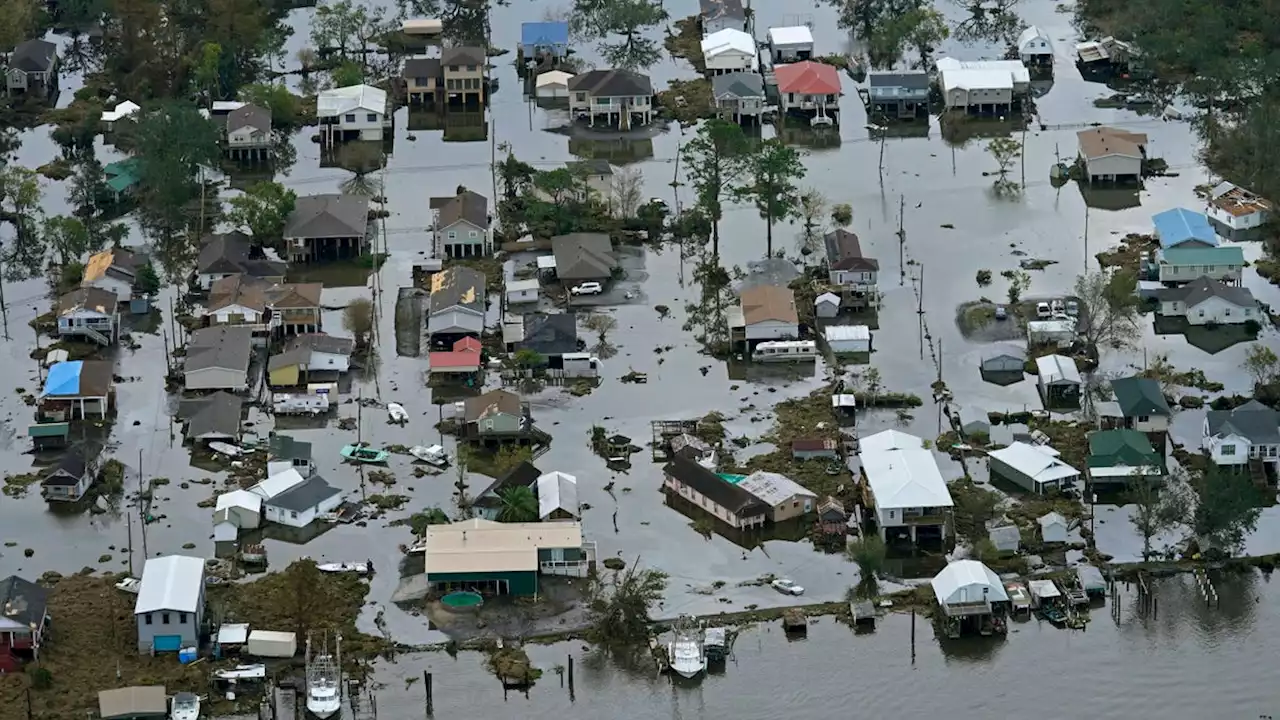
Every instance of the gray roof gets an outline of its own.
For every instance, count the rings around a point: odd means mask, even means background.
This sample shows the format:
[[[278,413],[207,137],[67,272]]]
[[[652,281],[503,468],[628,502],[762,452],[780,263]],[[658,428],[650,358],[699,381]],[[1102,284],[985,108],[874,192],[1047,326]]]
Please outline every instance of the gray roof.
[[[712,78],[713,97],[718,98],[729,95],[739,98],[749,98],[764,97],[763,78],[758,73],[744,72],[734,72],[716,76]]]
[[[456,65],[469,65],[482,66],[486,64],[486,54],[483,48],[476,46],[458,46],[443,49],[440,63],[445,66]]]
[[[556,262],[556,274],[562,280],[600,280],[610,277],[613,268],[617,266],[617,261],[613,254],[611,239],[606,233],[573,233],[552,237],[552,247]]]
[[[700,15],[705,19],[713,19],[721,17],[746,18],[745,10],[741,0],[700,0]]]
[[[188,422],[185,433],[188,438],[195,439],[203,436],[238,437],[240,428],[242,402],[239,397],[225,392],[217,392],[199,400]]]
[[[253,246],[251,237],[243,232],[235,231],[229,233],[213,234],[205,237],[197,261],[197,272],[213,274],[241,274],[256,278],[283,277],[287,271],[287,264],[281,261],[271,260],[264,257],[253,257]]]
[[[442,198],[431,198],[429,202],[431,208],[438,211],[440,229],[447,228],[460,220],[464,220],[481,229],[489,228],[487,198],[470,190],[466,190],[454,197]]]
[[[288,343],[287,348],[305,348],[311,351],[333,354],[351,355],[354,351],[354,339],[337,337],[324,333],[306,333],[295,337]]]
[[[482,272],[463,266],[453,266],[436,275],[432,282],[433,291],[430,296],[430,311],[436,313],[459,305],[483,313],[487,308],[486,278]]]
[[[105,720],[111,720],[115,718],[166,717],[168,710],[166,690],[162,684],[152,686],[135,686],[99,691],[99,716]]]
[[[824,235],[824,245],[830,269],[849,271],[878,271],[879,267],[877,260],[865,257],[860,246],[860,242],[857,235],[846,230],[839,228]]]
[[[273,433],[269,439],[269,458],[284,460],[310,460],[312,456],[312,443],[296,440],[292,436]]]
[[[39,627],[45,621],[48,594],[45,589],[23,578],[13,575],[0,581],[0,605],[4,610],[4,618],[29,627]]]
[[[881,73],[873,72],[868,74],[868,82],[870,88],[902,88],[914,90],[929,90],[930,84],[928,73],[923,71],[915,72],[887,72]]]
[[[442,64],[439,58],[414,57],[406,59],[402,76],[406,78],[437,78],[441,76],[442,72]]]
[[[198,330],[192,333],[188,342],[184,366],[187,372],[212,368],[232,369],[247,372],[252,352],[252,329],[245,327],[212,327]]]
[[[649,96],[653,94],[652,82],[648,76],[631,70],[594,70],[576,75],[568,81],[568,90],[586,92],[595,97],[622,97]]]
[[[56,47],[54,43],[38,39],[31,39],[17,45],[9,59],[8,67],[26,72],[45,72],[52,68],[56,54]]]
[[[1025,369],[1026,352],[1019,347],[1008,345],[1000,345],[991,349],[992,354],[982,358],[980,366],[983,372],[1017,372],[1022,373]]]
[[[322,194],[298,197],[283,234],[284,238],[330,238],[363,237],[367,234],[369,205],[369,197],[343,194]]]
[[[571,313],[550,314],[534,313],[524,316],[524,337],[518,345],[518,349],[529,349],[546,356],[577,352],[577,339],[576,316]]]
[[[1247,288],[1227,285],[1206,276],[1201,277],[1183,286],[1160,291],[1159,298],[1165,301],[1181,301],[1189,308],[1194,307],[1211,297],[1219,297],[1239,307],[1252,307],[1256,305],[1256,301],[1251,293]]]
[[[613,175],[613,166],[605,159],[593,159],[595,158],[574,162],[568,163],[568,167],[573,170],[585,173],[589,175]]]
[[[263,132],[271,132],[272,114],[269,109],[251,104],[246,104],[228,114],[226,121],[226,128],[229,133],[247,126]]]
[[[272,498],[266,504],[286,510],[300,512],[308,510],[342,492],[331,486],[320,475],[313,475],[304,482]]]
[[[538,468],[528,461],[523,461],[496,480],[475,497],[473,505],[481,507],[494,508],[501,506],[500,492],[513,487],[530,487],[536,485],[538,478],[543,474]]]
[[[1254,400],[1231,411],[1211,411],[1207,413],[1206,422],[1211,435],[1224,435],[1237,434],[1256,444],[1280,444],[1280,413]]]

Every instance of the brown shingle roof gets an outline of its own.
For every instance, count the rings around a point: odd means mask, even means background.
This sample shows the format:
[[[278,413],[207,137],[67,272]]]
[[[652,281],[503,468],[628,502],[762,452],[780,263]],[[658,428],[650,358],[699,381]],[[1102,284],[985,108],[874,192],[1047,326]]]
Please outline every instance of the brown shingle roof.
[[[824,236],[824,242],[828,261],[832,270],[859,270],[878,271],[878,260],[864,257],[857,235],[842,229],[838,229]]]
[[[787,323],[798,323],[798,316],[793,293],[790,289],[771,285],[759,285],[742,291],[741,300],[744,319],[747,325],[752,325],[770,320]]]
[[[464,412],[465,419],[469,424],[490,415],[498,413],[518,416],[522,414],[522,403],[518,395],[501,389],[496,389],[475,398],[470,398],[465,401]]]
[[[1111,155],[1119,155],[1138,158],[1143,158],[1142,148],[1148,144],[1147,135],[1140,133],[1132,133],[1108,127],[1100,127],[1079,131],[1077,135],[1081,152],[1087,159],[1095,159]]]
[[[432,209],[439,210],[439,228],[446,228],[463,219],[481,229],[487,229],[489,225],[487,203],[487,198],[470,190],[465,190],[453,198],[431,198],[429,202]]]
[[[458,65],[467,65],[482,66],[486,64],[486,54],[483,48],[472,46],[446,47],[442,52],[441,62],[443,66]]]
[[[117,304],[117,299],[114,293],[94,287],[86,287],[64,294],[59,298],[58,307],[59,315],[66,314],[83,308],[108,315],[114,314]]]

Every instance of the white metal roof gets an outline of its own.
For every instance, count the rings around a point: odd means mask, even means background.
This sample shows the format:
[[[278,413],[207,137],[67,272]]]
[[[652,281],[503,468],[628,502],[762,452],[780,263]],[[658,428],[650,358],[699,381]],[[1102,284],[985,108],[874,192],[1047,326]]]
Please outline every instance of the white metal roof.
[[[1009,72],[1001,69],[979,69],[959,68],[941,72],[942,83],[944,92],[949,92],[955,89],[966,90],[1013,90],[1014,80]]]
[[[954,502],[942,477],[932,452],[921,448],[903,450],[871,451],[863,450],[860,457],[878,508],[952,507]]]
[[[243,644],[247,642],[250,626],[246,623],[225,623],[218,628],[217,639],[218,643],[223,645],[232,644]]]
[[[501,523],[475,518],[464,522],[430,526],[424,539],[426,571],[429,579],[432,573],[468,573],[534,571],[538,569],[538,548],[580,548],[582,544],[581,525],[577,522],[525,523]]]
[[[962,61],[948,57],[937,60],[935,66],[940,73],[957,70],[998,70],[1007,72],[1014,84],[1030,84],[1030,72],[1019,60]]]
[[[439,33],[443,31],[443,22],[441,19],[429,18],[407,18],[402,23],[402,31],[411,34],[426,34]]]
[[[950,563],[930,581],[939,602],[945,605],[986,601],[993,602],[1007,602],[1009,598],[998,576],[981,562],[973,560],[959,560]]]
[[[831,304],[833,303],[839,305],[840,301],[840,297],[834,293],[826,292],[815,298],[815,305],[824,303]]]
[[[305,482],[305,478],[292,466],[282,472],[273,475],[253,486],[247,491],[259,496],[265,500],[269,500]]]
[[[1008,447],[990,452],[990,457],[997,459],[1031,479],[1036,485],[1079,476],[1079,471],[1057,458],[1055,451],[1044,446],[1036,446],[1021,442],[1015,442]],[[1051,452],[1044,452],[1047,448]]]
[[[1065,382],[1078,385],[1082,383],[1082,379],[1074,360],[1068,357],[1054,354],[1037,358],[1036,363],[1039,376],[1043,383],[1050,384]]]
[[[212,104],[212,111],[216,113],[229,113],[244,107],[247,103],[239,101],[214,101]]]
[[[890,429],[862,438],[859,442],[860,453],[907,449],[923,449],[923,439],[901,431]]]
[[[567,87],[568,81],[574,76],[570,73],[552,70],[538,75],[535,81],[535,87],[540,88],[552,85],[563,85]]]
[[[1027,322],[1028,334],[1045,333],[1075,333],[1075,321],[1069,320],[1038,320]]]
[[[1042,528],[1051,525],[1060,525],[1067,528],[1068,523],[1067,519],[1062,515],[1054,510],[1040,517],[1037,521],[1040,524]]]
[[[280,642],[291,643],[296,641],[296,633],[287,631],[253,630],[250,635],[251,639],[268,642]]]
[[[139,105],[127,100],[116,105],[113,110],[102,112],[102,120],[106,122],[113,122],[136,113],[141,109]]]
[[[756,471],[749,475],[738,483],[737,487],[751,494],[772,507],[776,506],[798,495],[816,498],[816,494],[810,491],[784,475],[766,471]]]
[[[204,576],[204,559],[176,554],[162,557],[148,559],[145,564],[135,608],[135,614],[164,610],[195,613],[199,605]]]
[[[263,497],[247,490],[238,489],[218,496],[216,501],[215,512],[233,508],[246,509],[260,514]]]
[[[1048,52],[1043,54],[1052,54],[1052,43],[1048,35],[1034,25],[1025,29],[1020,35],[1016,45],[1020,51],[1026,50],[1026,44],[1036,39],[1043,39],[1049,46]]]
[[[528,279],[526,280],[515,280],[506,282],[506,291],[508,295],[514,292],[520,292],[528,290],[534,290],[536,291],[540,289],[540,282],[536,279]]]
[[[869,341],[871,337],[870,328],[865,325],[836,325],[824,327],[824,334],[827,341]]]
[[[711,34],[701,40],[701,48],[705,57],[714,57],[728,51],[734,51],[750,55],[754,57],[756,53],[756,44],[754,38],[746,32],[731,28],[727,28]]]
[[[577,480],[575,476],[559,471],[553,471],[539,476],[537,480],[537,493],[539,501],[539,518],[545,519],[558,509],[566,511],[575,517],[579,515],[580,509],[577,491]]]
[[[387,92],[365,84],[320,91],[317,100],[317,116],[322,118],[339,116],[357,110],[362,110],[382,114],[387,111]]]
[[[1030,593],[1035,597],[1042,599],[1054,598],[1062,596],[1056,585],[1051,579],[1040,579],[1038,580],[1029,580],[1028,585]]]
[[[814,40],[810,27],[802,26],[794,26],[771,28],[767,31],[767,36],[770,42],[774,47],[813,44]]]

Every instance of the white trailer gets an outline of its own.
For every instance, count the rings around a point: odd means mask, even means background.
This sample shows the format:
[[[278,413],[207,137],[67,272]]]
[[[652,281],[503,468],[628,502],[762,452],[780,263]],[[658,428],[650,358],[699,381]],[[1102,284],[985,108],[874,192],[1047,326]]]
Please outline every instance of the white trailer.
[[[316,394],[296,394],[278,393],[273,395],[272,402],[273,411],[280,415],[318,415],[328,412],[330,404],[328,393]]]
[[[297,645],[296,634],[292,632],[254,630],[249,634],[246,652],[251,656],[275,658],[289,658],[295,656],[297,652]]]

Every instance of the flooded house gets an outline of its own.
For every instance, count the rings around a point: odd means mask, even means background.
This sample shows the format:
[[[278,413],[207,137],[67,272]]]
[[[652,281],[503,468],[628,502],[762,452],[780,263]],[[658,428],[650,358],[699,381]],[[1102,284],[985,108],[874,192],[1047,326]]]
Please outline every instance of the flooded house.
[[[469,398],[463,402],[464,438],[470,444],[494,449],[507,444],[547,446],[551,437],[534,426],[530,406],[517,395],[506,390],[496,389],[474,398]]]
[[[1207,213],[1210,218],[1234,231],[1249,230],[1260,227],[1266,223],[1273,209],[1272,203],[1248,190],[1225,181],[1212,188],[1207,206]]]
[[[834,355],[866,354],[872,351],[872,339],[870,328],[865,325],[829,325],[823,328],[823,337],[831,351]]]
[[[778,88],[780,108],[783,113],[807,117],[814,125],[838,123],[841,82],[838,72],[834,66],[812,61],[798,62],[774,66],[774,76]]]
[[[269,383],[272,387],[297,387],[318,382],[322,383],[337,382],[342,374],[350,370],[351,358],[355,348],[354,340],[321,333],[305,333],[293,337],[283,346],[282,351],[269,358],[267,367]]]
[[[112,362],[84,360],[59,362],[50,367],[42,390],[38,398],[38,419],[47,422],[62,422],[75,419],[106,418],[112,408],[115,389]]]
[[[1135,376],[1113,378],[1110,384],[1115,400],[1111,401],[1095,402],[1095,412],[1098,417],[1098,428],[1102,430],[1125,428],[1161,437],[1168,432],[1171,423],[1172,411],[1157,379]]]
[[[1022,380],[1025,372],[1026,351],[1022,348],[1011,345],[1001,345],[990,349],[990,354],[983,357],[980,363],[980,372],[984,380],[999,384],[1006,379],[1016,382]]]
[[[576,476],[558,471],[553,471],[539,476],[536,481],[536,493],[539,503],[539,520],[544,521],[577,521],[581,519],[581,509],[578,499],[578,481]]]
[[[59,337],[86,339],[104,346],[114,345],[119,339],[120,321],[117,296],[110,291],[94,287],[82,287],[58,297],[57,306],[57,332]]]
[[[842,229],[837,229],[823,237],[826,255],[828,280],[840,293],[843,306],[856,309],[878,306],[878,260],[864,256],[858,235]]]
[[[1057,451],[1048,446],[1015,442],[1010,446],[989,452],[989,467],[992,476],[1001,478],[1037,495],[1060,491],[1073,486],[1080,480],[1081,472],[1060,459]]]
[[[1047,32],[1034,25],[1026,28],[1020,33],[1015,43],[1018,56],[1022,63],[1030,68],[1051,69],[1053,65],[1054,50],[1052,41]]]
[[[1099,79],[1114,72],[1127,69],[1130,61],[1139,54],[1136,48],[1130,43],[1118,40],[1110,35],[1099,40],[1078,42],[1075,46],[1077,65],[1085,79]]]
[[[945,105],[949,109],[963,110],[971,114],[1010,115],[1015,104],[1030,92],[1030,75],[1028,69],[1019,60],[975,61],[963,61],[946,57],[938,60],[935,65],[939,76],[939,85],[942,91]]]
[[[108,690],[98,691],[98,717],[102,720],[145,720],[168,717],[168,709],[169,701],[165,686],[160,685],[132,686]]]
[[[839,450],[837,441],[829,438],[802,438],[792,441],[792,460],[803,461],[816,459],[831,460],[839,460]]]
[[[866,100],[873,121],[881,118],[892,119],[912,119],[928,115],[931,84],[928,72],[907,70],[898,72],[870,72],[867,79]]]
[[[48,612],[48,590],[19,576],[12,575],[0,581],[0,608],[5,609],[0,620],[0,674],[20,672],[25,663],[38,659],[46,628],[52,620]]]
[[[184,400],[180,407],[180,412],[185,418],[185,427],[184,434],[187,440],[194,443],[199,442],[223,441],[235,444],[240,440],[242,401],[240,397],[224,391],[218,391],[205,396]]]
[[[354,258],[364,254],[371,230],[368,197],[346,194],[318,194],[298,197],[286,223],[283,233],[287,258],[291,262],[314,262]]]
[[[1184,318],[1189,326],[1239,325],[1251,322],[1260,323],[1264,316],[1250,290],[1244,287],[1230,286],[1208,277],[1203,277],[1177,288],[1167,288],[1157,292],[1159,303],[1157,312],[1161,317]]]
[[[462,266],[453,266],[431,277],[427,327],[432,348],[452,348],[455,343],[467,337],[479,338],[484,330],[488,300],[485,275],[477,270]]]
[[[95,479],[96,471],[86,460],[85,456],[78,450],[73,449],[65,454],[56,464],[45,472],[40,483],[42,497],[48,502],[76,502],[83,498]]]
[[[178,555],[167,555],[146,560],[134,609],[137,631],[137,651],[143,655],[178,651],[187,647],[199,647],[205,611],[205,564],[202,558]]]
[[[708,35],[701,40],[701,49],[707,74],[712,76],[737,72],[758,72],[760,68],[760,60],[754,37],[743,31],[734,29],[724,29]]]
[[[58,83],[57,73],[59,61],[56,44],[40,39],[28,39],[18,44],[9,55],[5,64],[6,86],[8,95],[19,94],[52,97],[56,91]]]
[[[1134,429],[1118,428],[1093,432],[1088,436],[1089,450],[1087,471],[1091,490],[1096,487],[1123,487],[1137,477],[1144,477],[1160,482],[1165,475],[1165,464],[1162,452],[1157,451],[1147,435]]]
[[[532,61],[540,65],[553,65],[568,58],[570,32],[569,23],[564,21],[542,21],[521,23],[520,59],[527,63]]]
[[[771,59],[774,64],[783,64],[813,59],[814,51],[814,39],[810,27],[805,25],[774,27],[769,29],[766,35]]]
[[[277,474],[273,471],[276,467],[282,470],[292,468],[303,477],[309,477],[315,469],[311,443],[298,440],[291,436],[272,431],[268,439],[268,475]]]
[[[753,472],[737,482],[737,487],[756,498],[767,507],[767,518],[770,522],[778,523],[812,514],[817,502],[817,495],[786,476],[776,473],[762,470]]]
[[[319,91],[316,102],[316,112],[320,127],[320,136],[325,143],[335,143],[349,140],[382,141],[392,127],[392,115],[387,92],[377,87],[361,84]]]
[[[1196,247],[1205,248],[1218,246],[1219,238],[1206,215],[1184,208],[1174,208],[1152,215],[1152,221],[1155,238],[1159,240],[1161,249],[1166,250],[1179,247]]]
[[[1062,515],[1056,511],[1048,513],[1036,519],[1040,527],[1041,540],[1046,543],[1065,543],[1069,541],[1069,532],[1072,524]]]
[[[407,96],[411,104],[435,102],[437,96],[443,93],[443,70],[440,58],[426,57],[411,57],[405,59],[402,74]]]
[[[663,468],[664,477],[663,490],[681,498],[705,514],[735,529],[742,530],[763,527],[767,521],[770,508],[760,499],[699,463],[676,454]]]
[[[605,124],[614,125],[622,130],[630,130],[636,123],[646,127],[652,122],[654,90],[649,76],[634,71],[622,69],[594,70],[575,75],[568,83],[570,115],[575,118],[586,119],[591,126],[595,126],[597,118],[603,117]]]
[[[429,199],[429,206],[433,213],[433,235],[435,239],[436,257],[453,258],[488,257],[493,252],[491,222],[487,198],[475,192],[465,189],[453,197],[434,197]]]
[[[845,535],[848,531],[849,516],[843,504],[833,496],[829,496],[817,505],[817,522],[821,532],[825,535]]]
[[[1066,356],[1054,354],[1036,358],[1039,391],[1046,408],[1066,404],[1079,402],[1083,381],[1074,359]]]
[[[860,444],[860,457],[865,480],[862,484],[863,505],[872,512],[879,534],[887,542],[905,535],[913,545],[922,540],[944,541],[948,533],[948,519],[954,503],[932,453],[924,447],[923,440],[915,436],[893,430],[887,430],[864,438]]]
[[[183,362],[184,383],[187,390],[225,390],[233,392],[243,392],[248,386],[248,373],[253,352],[252,329],[232,326],[203,328],[194,332],[189,337]]]
[[[251,236],[238,231],[206,235],[202,240],[201,247],[196,264],[196,283],[202,290],[209,291],[218,280],[238,275],[271,284],[284,283],[288,268],[286,263],[268,258],[259,250],[255,250]]]
[[[445,97],[447,104],[467,107],[483,107],[487,92],[487,60],[485,47],[460,45],[443,48],[441,56],[441,62]]]
[[[538,74],[534,82],[534,97],[540,101],[560,101],[567,100],[569,96],[568,86],[573,74],[558,70],[553,70]]]
[[[948,637],[957,638],[967,631],[982,634],[990,634],[1002,625],[999,621],[1007,610],[1009,597],[999,577],[986,565],[975,560],[958,560],[950,563],[930,581],[940,612],[939,619]]]
[[[519,340],[508,347],[509,352],[515,353],[524,350],[533,351],[550,362],[578,352],[581,348],[577,332],[577,316],[573,313],[529,313],[521,317]]]
[[[734,29],[740,31],[749,31],[749,26],[747,12],[741,0],[699,0],[699,19],[702,35],[706,36],[725,29]]]
[[[203,317],[210,326],[239,326],[251,328],[255,334],[293,335],[299,333],[316,333],[320,329],[323,286],[319,283],[273,283],[244,275],[232,275],[215,281],[211,286]]]
[[[697,463],[713,471],[716,466],[717,454],[714,448],[708,443],[694,435],[687,433],[681,433],[670,438],[669,443],[671,454],[680,456]]]
[[[343,491],[328,484],[324,478],[316,474],[312,474],[300,483],[262,502],[262,518],[270,522],[294,528],[305,528],[334,511],[342,504],[344,497]]]
[[[793,291],[786,287],[763,284],[750,287],[741,292],[739,306],[729,310],[729,323],[731,338],[736,345],[744,345],[748,350],[760,342],[793,339],[799,337],[799,318]]]
[[[1180,246],[1156,251],[1155,258],[1159,281],[1167,285],[1190,282],[1203,276],[1214,280],[1233,285],[1239,282],[1246,264],[1243,249],[1239,246],[1197,247]]]
[[[429,372],[432,378],[447,377],[466,379],[475,378],[480,371],[482,364],[482,347],[480,341],[474,337],[464,337],[454,342],[449,350],[435,350],[428,354]]]
[[[1248,469],[1261,469],[1262,464],[1276,465],[1280,460],[1280,412],[1266,406],[1256,400],[1252,400],[1229,411],[1209,410],[1203,424],[1201,446],[1216,466],[1240,471]]]
[[[508,595],[520,597],[536,597],[539,592],[539,578],[543,575],[585,577],[596,563],[596,547],[594,542],[584,540],[580,523],[573,521],[538,523],[499,523],[479,518],[461,522],[428,526],[424,543],[427,581],[436,593],[445,594],[453,590],[477,591],[487,595]]]
[[[263,497],[248,490],[238,489],[221,494],[217,498],[215,508],[215,524],[220,520],[229,522],[238,530],[257,529],[260,525],[262,517]]]
[[[134,297],[134,288],[137,282],[137,274],[143,262],[138,256],[131,252],[120,248],[113,248],[93,254],[86,263],[81,283],[82,288],[96,288],[113,293],[119,301],[126,303]]]
[[[111,133],[115,128],[116,123],[120,121],[131,117],[142,109],[138,104],[128,100],[125,100],[118,103],[109,110],[103,110],[101,117],[101,123],[105,133]]]
[[[1029,345],[1052,345],[1062,349],[1070,348],[1076,341],[1078,336],[1076,319],[1052,319],[1050,320],[1031,320],[1026,323],[1027,341]]]
[[[598,282],[604,284],[612,279],[614,271],[618,266],[618,260],[613,248],[612,241],[607,233],[572,233],[551,238],[553,256],[555,260],[555,275],[560,282],[567,286],[574,286],[587,282]]]
[[[1089,183],[1140,182],[1146,157],[1147,135],[1103,126],[1077,132],[1078,153]]]
[[[496,521],[499,513],[502,508],[502,494],[510,488],[523,487],[536,490],[539,479],[544,475],[536,466],[529,462],[523,461],[496,479],[487,487],[475,496],[472,506],[477,515],[482,518]]]
[[[263,160],[269,158],[272,152],[272,114],[270,109],[251,104],[245,104],[228,113],[225,119],[225,151],[233,159]]]
[[[734,122],[742,123],[744,119],[759,120],[767,104],[763,78],[757,72],[731,72],[715,75],[712,79],[712,93],[715,104],[722,114],[733,118]]]
[[[840,296],[830,292],[824,292],[816,297],[814,301],[814,311],[815,317],[823,319],[832,319],[838,317],[841,307],[841,300]]]

